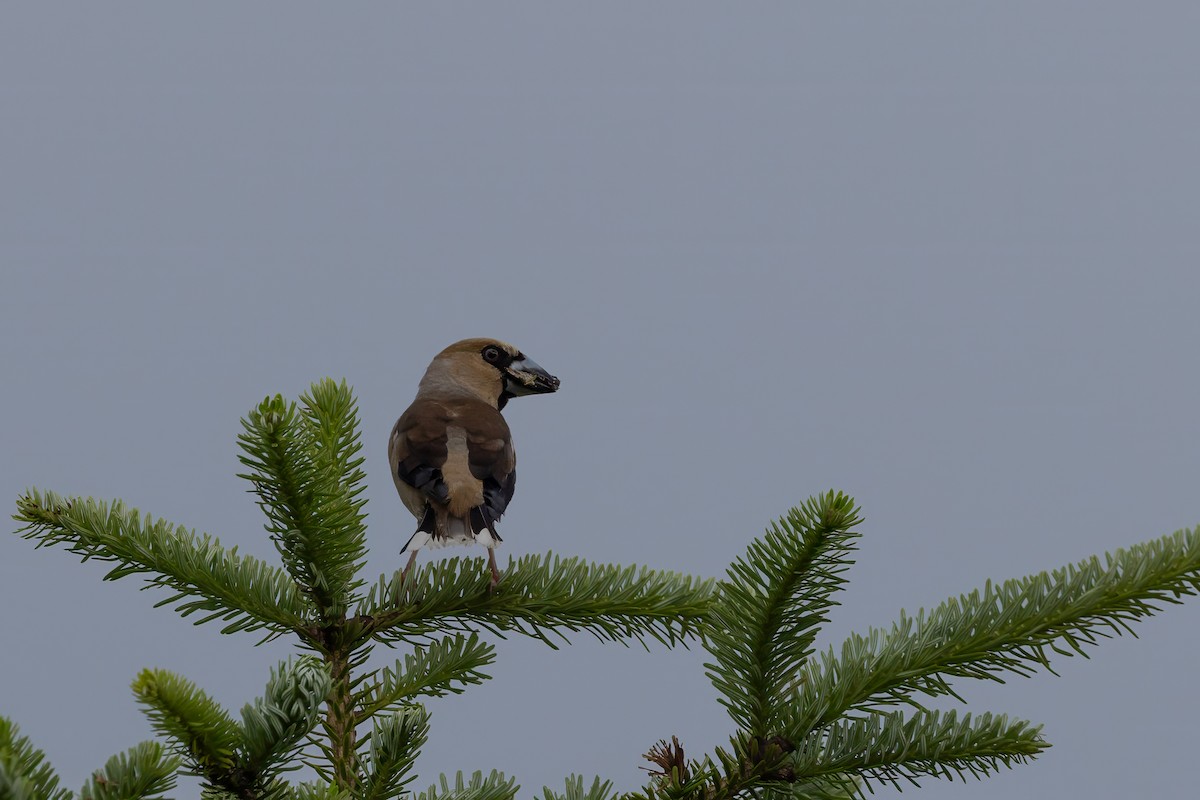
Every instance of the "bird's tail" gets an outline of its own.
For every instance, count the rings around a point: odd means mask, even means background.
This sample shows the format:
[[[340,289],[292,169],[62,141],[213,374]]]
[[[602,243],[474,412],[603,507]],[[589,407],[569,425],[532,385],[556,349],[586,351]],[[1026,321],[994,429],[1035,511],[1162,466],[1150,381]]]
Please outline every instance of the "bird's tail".
[[[452,516],[444,512],[438,514],[432,506],[427,506],[418,528],[402,549],[401,554],[411,553],[424,548],[436,549],[445,546],[478,543],[493,549],[500,544],[502,540],[487,509],[482,506],[473,507],[466,517]]]
[[[503,541],[495,528],[495,522],[488,507],[481,505],[470,509],[470,525],[474,539],[478,543],[482,544],[490,549],[494,549]]]

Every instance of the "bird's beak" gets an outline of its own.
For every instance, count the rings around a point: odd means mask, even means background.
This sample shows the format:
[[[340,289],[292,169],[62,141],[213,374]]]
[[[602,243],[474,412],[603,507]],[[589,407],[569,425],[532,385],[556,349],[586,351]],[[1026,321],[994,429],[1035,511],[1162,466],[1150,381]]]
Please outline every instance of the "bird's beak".
[[[505,385],[506,393],[512,396],[519,396],[554,392],[558,390],[560,383],[559,379],[551,375],[532,360],[526,357],[521,357],[510,364],[505,370]]]

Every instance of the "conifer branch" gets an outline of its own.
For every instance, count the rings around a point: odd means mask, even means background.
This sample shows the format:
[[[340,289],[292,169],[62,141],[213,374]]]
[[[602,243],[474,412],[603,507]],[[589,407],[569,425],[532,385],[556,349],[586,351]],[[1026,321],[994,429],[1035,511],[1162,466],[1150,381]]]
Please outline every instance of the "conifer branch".
[[[708,675],[739,730],[763,737],[777,729],[776,710],[783,704],[796,670],[811,656],[813,642],[833,604],[832,595],[846,583],[842,575],[848,567],[858,533],[851,531],[861,520],[851,497],[832,491],[795,508],[750,545],[745,556],[734,561],[728,571],[728,579],[719,583],[719,593],[711,613],[711,626],[704,644],[717,661],[706,665]]]
[[[795,783],[780,787],[773,787],[760,793],[765,800],[858,800],[863,797],[861,790],[861,779],[848,775],[835,775],[827,778],[799,780]]]
[[[304,627],[307,605],[286,573],[259,560],[221,547],[218,540],[126,508],[119,500],[109,504],[89,498],[62,497],[54,493],[31,490],[18,499],[18,512],[13,518],[26,524],[17,532],[40,546],[65,545],[67,550],[83,558],[117,563],[104,579],[113,580],[135,574],[147,574],[147,586],[166,588],[174,593],[155,605],[175,605],[184,618],[198,612],[206,614],[195,624],[221,619],[226,622],[222,632],[266,629],[278,633]]]
[[[243,454],[238,459],[252,471],[239,475],[252,483],[268,522],[266,526],[283,559],[284,566],[315,605],[322,620],[341,618],[362,582],[356,576],[365,556],[365,516],[359,496],[363,490],[357,411],[349,386],[326,379],[313,385],[309,393],[302,396],[300,408],[278,395],[264,399],[242,422],[244,431],[238,438]]]
[[[356,794],[357,800],[386,800],[399,796],[404,786],[413,781],[412,769],[428,736],[429,728],[429,717],[423,707],[415,705],[375,720],[370,735],[370,747],[364,762],[364,776],[361,787]]]
[[[748,793],[770,793],[788,784],[782,781],[785,752],[779,745],[754,737],[731,740],[731,749],[717,748],[712,756],[698,760],[687,758],[682,745],[675,736],[669,741],[661,740],[643,756],[657,768],[649,768],[652,778],[642,791],[626,794],[623,800],[730,800]]]
[[[293,800],[350,800],[351,795],[347,792],[341,790],[331,784],[323,782],[304,782],[306,783],[295,784],[290,787],[288,796]]]
[[[208,795],[226,795],[243,800],[273,800],[287,794],[288,787],[277,779],[280,773],[299,767],[291,763],[303,741],[318,722],[321,705],[330,691],[330,677],[321,663],[314,657],[304,657],[273,670],[264,695],[242,708],[240,725],[193,683],[166,670],[144,670],[134,682],[134,691],[156,731],[173,741],[189,772],[202,778]]]
[[[237,752],[242,742],[237,723],[225,710],[192,682],[167,670],[159,669],[144,669],[132,684],[134,694],[149,719],[154,730],[174,743],[192,774],[205,779],[212,784],[220,786],[224,776],[233,770],[237,763]]]
[[[1085,647],[1126,632],[1133,634],[1132,623],[1200,591],[1200,529],[1187,530],[1052,571],[996,584],[989,582],[980,590],[948,600],[927,614],[921,611],[915,619],[903,614],[887,633],[873,628],[867,636],[850,635],[837,655],[832,648],[800,671],[786,721],[787,734],[795,740],[853,710],[871,712],[898,704],[918,705],[914,695],[958,697],[949,680],[955,677],[1001,681],[1005,672],[1025,676],[1042,667],[1052,672],[1050,654],[1087,656]]]
[[[440,783],[429,787],[423,792],[414,796],[413,800],[512,800],[519,788],[514,779],[506,778],[504,774],[493,770],[487,777],[481,772],[475,771],[468,782],[462,772],[458,772],[452,786],[445,775],[440,776]]]
[[[80,792],[80,800],[151,800],[174,788],[176,783],[176,773],[180,765],[180,759],[166,752],[162,745],[156,742],[145,742],[109,759],[102,770],[97,771],[85,784]]]
[[[901,780],[915,784],[921,776],[964,779],[969,774],[979,779],[1004,768],[1027,762],[1041,753],[1049,746],[1040,735],[1041,727],[986,713],[973,717],[969,713],[960,718],[953,712],[917,711],[908,719],[898,712],[841,720],[826,729],[810,734],[788,759],[797,778],[836,778],[847,791],[853,786],[851,776],[862,778],[869,790],[871,781],[887,783],[899,788]]]
[[[424,647],[416,648],[393,667],[383,669],[364,677],[366,686],[356,697],[359,720],[365,719],[381,711],[394,710],[418,696],[439,696],[462,693],[468,685],[478,685],[490,677],[479,669],[494,662],[495,651],[493,646],[480,640],[477,634],[473,633],[468,636],[458,635],[434,641]]]
[[[306,736],[318,724],[321,706],[331,689],[331,677],[317,658],[304,657],[295,661],[287,662],[272,670],[264,695],[243,707],[241,714],[240,739],[238,765],[241,772],[253,778],[258,785],[265,786],[281,772],[300,767],[289,763],[296,754]]]
[[[1040,727],[986,713],[974,718],[969,714],[960,719],[954,712],[918,711],[908,720],[898,712],[841,720],[794,743],[780,737],[735,737],[730,749],[718,748],[713,757],[697,761],[686,759],[676,739],[671,747],[653,749],[646,757],[659,765],[655,779],[642,792],[628,795],[628,800],[730,800],[744,796],[841,798],[862,797],[872,781],[900,787],[901,780],[915,784],[920,777],[963,778],[969,773],[978,778],[1034,758],[1049,746],[1040,736]]]
[[[499,588],[492,591],[480,559],[451,558],[415,571],[402,586],[398,570],[390,579],[382,578],[370,590],[360,610],[360,617],[371,620],[370,635],[382,642],[408,641],[420,644],[435,634],[481,628],[500,634],[514,632],[537,638],[553,648],[570,633],[586,632],[603,641],[656,640],[671,646],[698,635],[711,603],[715,581],[645,568],[590,564],[578,558],[562,558],[549,554],[524,556],[509,565]]]
[[[612,782],[607,780],[602,781],[599,777],[595,777],[590,785],[585,788],[584,779],[581,775],[571,775],[566,778],[564,791],[560,793],[553,790],[548,787],[543,787],[543,794],[539,800],[611,800],[614,796]]]
[[[59,787],[60,779],[46,760],[43,752],[33,746],[28,738],[20,734],[18,725],[0,715],[0,798],[15,800],[70,800],[72,793],[68,790]]]

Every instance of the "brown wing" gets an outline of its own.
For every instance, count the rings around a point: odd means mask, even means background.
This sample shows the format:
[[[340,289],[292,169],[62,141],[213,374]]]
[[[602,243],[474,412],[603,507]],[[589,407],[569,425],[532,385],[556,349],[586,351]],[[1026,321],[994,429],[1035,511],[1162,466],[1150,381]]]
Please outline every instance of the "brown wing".
[[[392,475],[403,495],[402,484],[444,504],[449,498],[449,489],[443,477],[442,470],[447,458],[447,429],[453,416],[445,405],[436,401],[418,398],[401,416],[394,427],[389,442],[389,459]],[[418,510],[410,508],[414,514],[421,516]]]

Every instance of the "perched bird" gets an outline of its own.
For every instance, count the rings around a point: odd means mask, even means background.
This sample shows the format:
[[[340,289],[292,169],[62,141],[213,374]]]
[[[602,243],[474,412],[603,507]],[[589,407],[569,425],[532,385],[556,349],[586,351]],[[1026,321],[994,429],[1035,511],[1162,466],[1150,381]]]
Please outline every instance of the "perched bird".
[[[516,480],[515,453],[509,427],[500,412],[511,397],[556,392],[561,382],[508,343],[486,338],[472,338],[451,345],[435,356],[420,382],[416,398],[395,424],[390,437],[388,451],[391,473],[404,504],[418,520],[418,527],[401,552],[411,553],[400,580],[404,581],[421,548],[478,542],[487,547],[493,587],[500,582],[494,551],[502,539],[494,528],[513,496]]]

